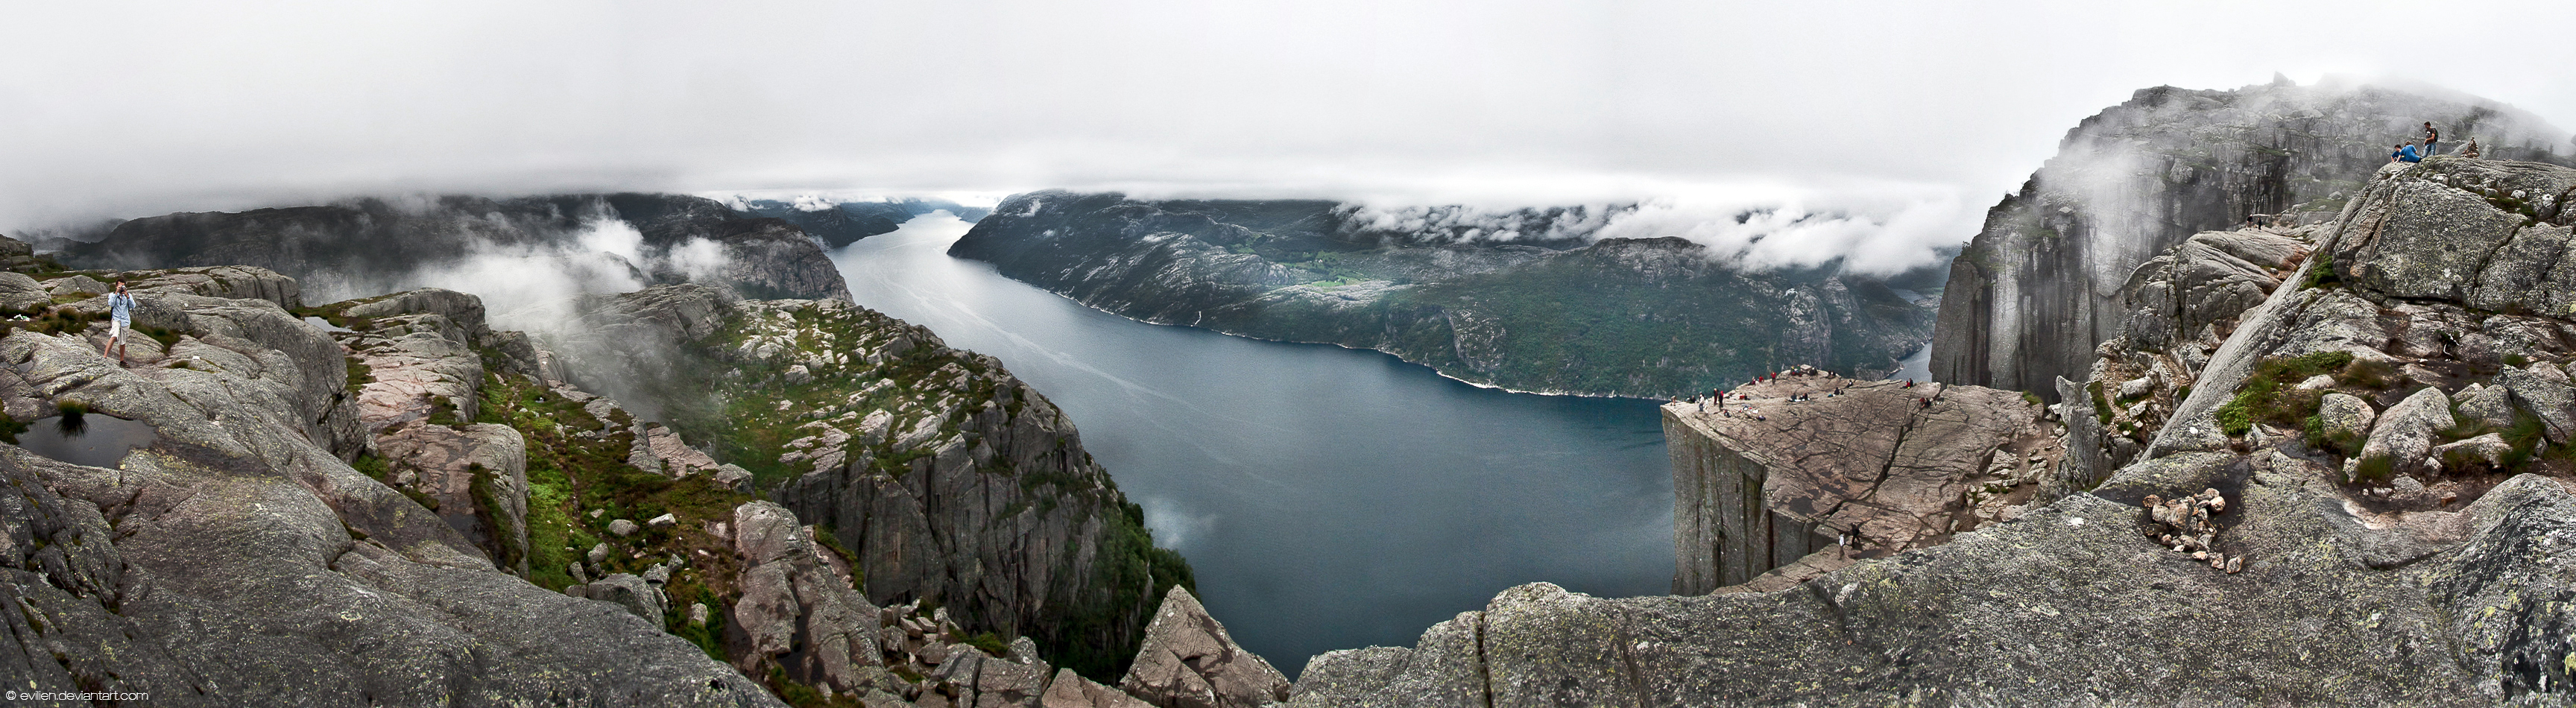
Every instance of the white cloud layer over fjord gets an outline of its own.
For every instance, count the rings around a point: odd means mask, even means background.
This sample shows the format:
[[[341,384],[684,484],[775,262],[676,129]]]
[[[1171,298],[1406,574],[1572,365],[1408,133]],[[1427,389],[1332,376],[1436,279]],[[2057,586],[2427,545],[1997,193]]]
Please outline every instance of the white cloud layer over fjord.
[[[2576,11],[2563,3],[2301,3],[1931,3],[1880,1],[1781,3],[1261,0],[1244,2],[971,0],[915,3],[275,3],[244,7],[167,2],[15,4],[0,27],[0,229],[76,219],[290,203],[365,193],[823,189],[902,193],[1116,188],[1149,195],[1343,198],[1390,204],[1472,203],[1499,207],[1621,201],[1733,207],[1759,194],[1821,214],[1858,214],[1875,226],[1817,220],[1787,242],[1830,241],[1861,254],[1965,238],[1982,209],[2046,158],[2072,123],[2149,85],[2230,88],[2284,73],[2305,82],[2329,73],[2409,77],[2513,104],[2565,125],[2576,120],[2576,50],[2561,42],[2448,41],[2449,26],[2570,27]],[[1714,243],[1750,239],[1727,224],[1671,223]]]

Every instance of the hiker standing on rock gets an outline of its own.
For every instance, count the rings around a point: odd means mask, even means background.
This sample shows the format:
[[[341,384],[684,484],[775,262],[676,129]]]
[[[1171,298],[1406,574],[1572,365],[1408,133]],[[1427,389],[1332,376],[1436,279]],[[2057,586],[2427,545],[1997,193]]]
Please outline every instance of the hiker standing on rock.
[[[112,318],[111,333],[102,351],[102,356],[109,356],[112,352],[121,367],[125,366],[125,348],[123,338],[124,332],[131,327],[131,314],[135,301],[127,291],[125,282],[120,280],[115,283],[113,292],[108,299]]]
[[[2438,130],[2428,121],[2423,124],[2423,148],[2422,156],[2428,157],[2438,153],[2436,147],[2439,136]]]

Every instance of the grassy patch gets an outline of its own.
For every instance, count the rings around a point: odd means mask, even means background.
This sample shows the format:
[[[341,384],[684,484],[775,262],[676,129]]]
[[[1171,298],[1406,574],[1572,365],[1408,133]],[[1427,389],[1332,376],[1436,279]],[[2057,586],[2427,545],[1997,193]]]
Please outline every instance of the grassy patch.
[[[1005,658],[1010,657],[1009,644],[993,632],[982,632],[960,639],[963,643],[976,648],[989,655]]]
[[[2231,436],[2245,435],[2256,421],[2282,427],[2304,427],[2305,422],[2316,415],[2324,391],[2292,388],[2294,384],[2311,377],[2345,369],[2354,363],[2354,356],[2348,352],[2320,352],[2296,357],[2271,357],[2259,362],[2235,397],[2218,409],[2215,414],[2222,430]]]
[[[2373,455],[2362,458],[2357,462],[2350,483],[2366,486],[2385,486],[2394,479],[2394,459],[2386,455]]]
[[[373,383],[372,368],[363,362],[362,358],[355,356],[347,356],[345,370],[346,380],[346,392],[353,397],[357,396],[367,384]]]
[[[18,436],[30,429],[30,423],[18,420],[4,412],[0,412],[0,442],[5,442],[9,444],[18,444]]]
[[[2337,455],[2348,456],[2358,453],[2362,444],[2366,439],[2366,433],[2359,431],[2340,431],[2330,432],[2324,429],[2322,415],[2311,415],[2306,419],[2303,429],[2311,446]]]
[[[2340,278],[2334,274],[2334,261],[2331,253],[2320,252],[2315,256],[2316,264],[2308,272],[2301,284],[2302,288],[2334,287],[2341,284]]]
[[[151,326],[136,326],[133,330],[153,339],[163,347],[164,351],[177,344],[183,333],[166,328]]]
[[[522,549],[513,547],[509,541],[520,536],[522,530],[513,519],[500,511],[507,507],[496,491],[496,473],[478,463],[468,464],[469,482],[469,493],[478,508],[478,515],[493,534],[497,566],[506,569],[514,569],[527,560]]]

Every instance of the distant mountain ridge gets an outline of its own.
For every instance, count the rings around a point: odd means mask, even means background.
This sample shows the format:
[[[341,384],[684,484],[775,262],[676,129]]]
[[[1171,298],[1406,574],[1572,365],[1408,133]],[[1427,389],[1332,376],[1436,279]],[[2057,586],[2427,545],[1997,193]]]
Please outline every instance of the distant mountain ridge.
[[[739,212],[707,198],[665,194],[615,193],[497,199],[453,194],[409,202],[366,197],[331,204],[222,212],[175,213],[120,222],[98,241],[70,245],[58,255],[68,266],[94,268],[183,267],[197,265],[254,265],[298,278],[308,290],[338,298],[371,295],[418,286],[409,279],[421,270],[459,263],[482,252],[563,253],[607,259],[608,267],[644,284],[713,279],[748,297],[848,298],[847,288],[814,237],[788,221]],[[632,259],[582,243],[583,235],[612,220],[635,230]],[[689,250],[699,240],[719,246],[713,253]]]
[[[977,221],[990,212],[989,208],[963,206],[951,200],[907,197],[872,200],[833,201],[815,200],[737,199],[729,203],[730,207],[751,215],[784,220],[821,239],[828,248],[838,248],[867,237],[892,232],[912,218],[944,210],[966,221]]]
[[[1114,313],[1150,322],[1198,326],[1256,338],[1327,343],[1385,351],[1473,383],[1540,392],[1665,397],[1726,386],[1791,363],[1812,363],[1847,371],[1886,373],[1929,338],[1932,310],[1896,292],[1896,288],[1933,290],[1938,274],[1929,269],[1892,279],[1845,275],[1831,267],[1755,272],[1712,258],[1700,244],[1676,237],[1591,239],[1610,214],[1633,206],[1535,208],[1466,218],[1453,208],[1385,214],[1321,200],[1136,200],[1123,195],[1043,191],[1008,197],[951,248],[950,255],[993,263],[1001,273]]]

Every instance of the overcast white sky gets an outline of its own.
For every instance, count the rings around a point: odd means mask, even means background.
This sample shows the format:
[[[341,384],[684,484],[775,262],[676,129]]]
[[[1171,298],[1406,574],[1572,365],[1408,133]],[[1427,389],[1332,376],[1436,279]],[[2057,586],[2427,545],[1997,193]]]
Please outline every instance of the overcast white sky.
[[[1271,0],[925,0],[917,2],[347,3],[8,3],[0,22],[0,230],[74,218],[252,206],[372,192],[834,188],[894,193],[1116,187],[1231,194],[1573,202],[1738,183],[1965,195],[1970,216],[2029,174],[2075,121],[2152,84],[2221,89],[2266,81],[2276,69],[2306,83],[2328,73],[2407,77],[2482,95],[2576,126],[2576,43],[2545,39],[2576,27],[2576,3],[2174,3],[1839,1],[1785,3]]]

